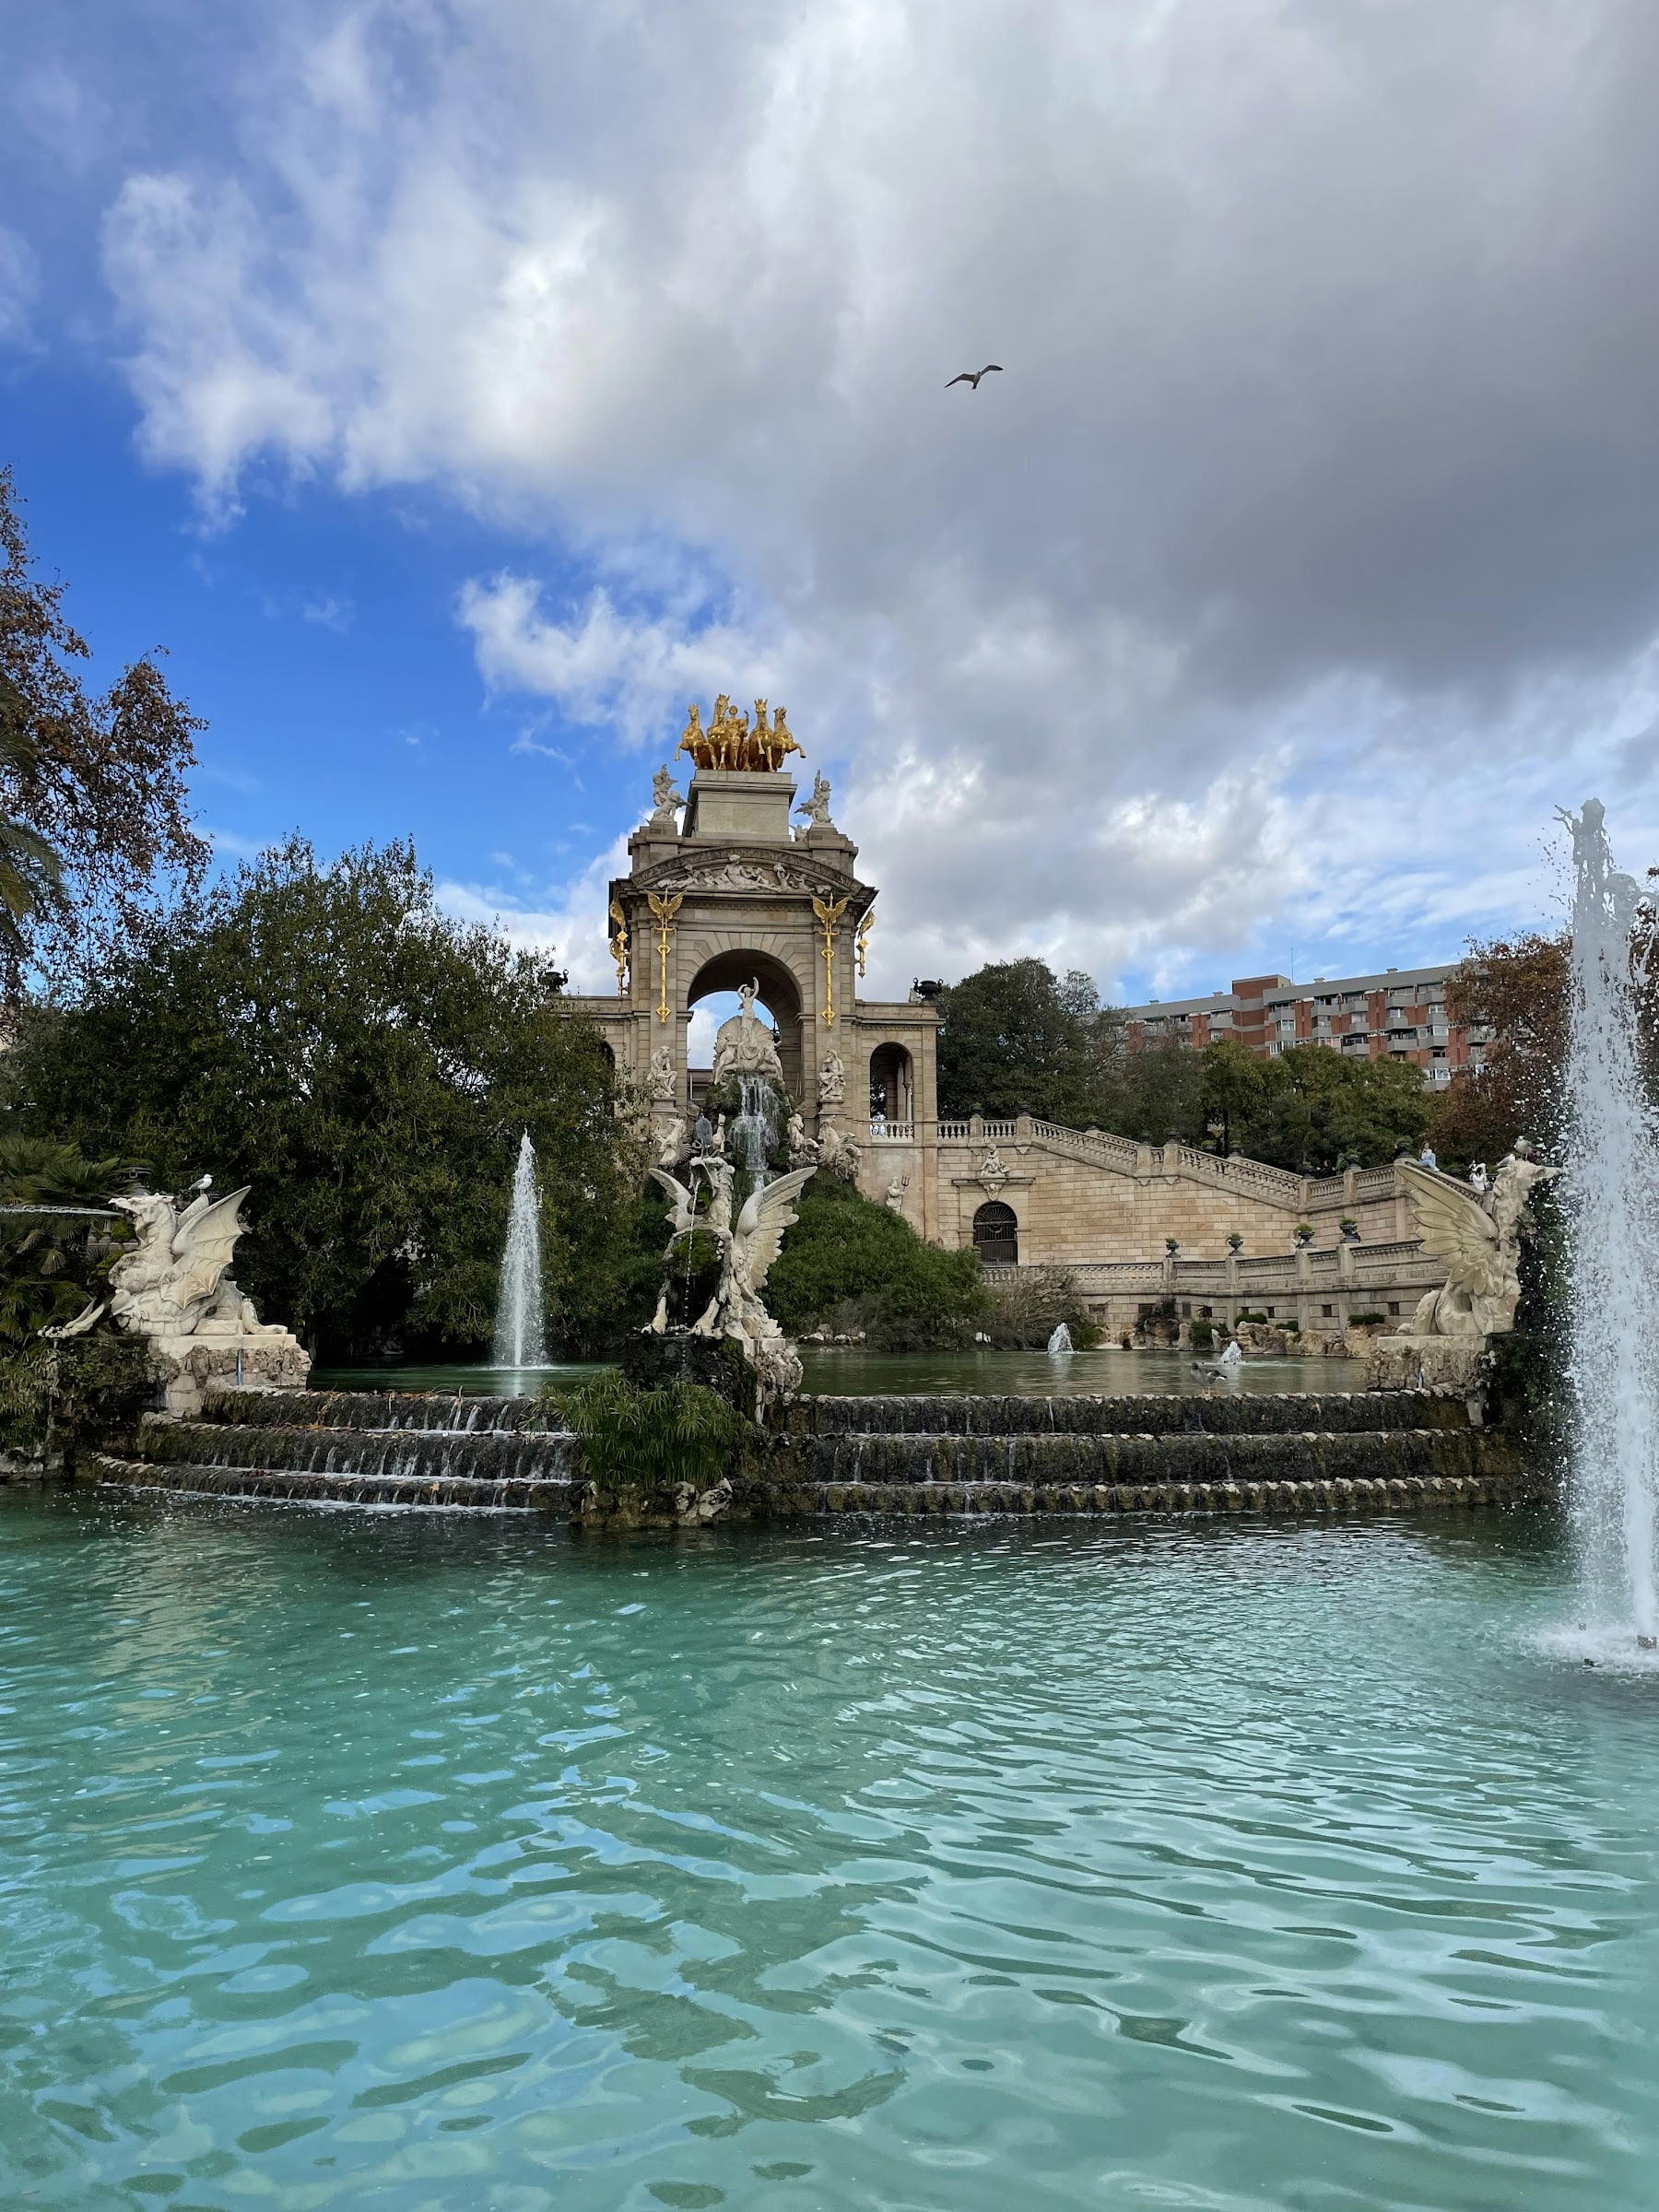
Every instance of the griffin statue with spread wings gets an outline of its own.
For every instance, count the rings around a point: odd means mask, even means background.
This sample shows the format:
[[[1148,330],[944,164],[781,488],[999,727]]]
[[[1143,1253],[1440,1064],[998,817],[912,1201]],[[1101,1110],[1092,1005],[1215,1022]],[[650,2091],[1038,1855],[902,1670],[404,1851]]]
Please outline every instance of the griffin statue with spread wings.
[[[1528,1204],[1533,1189],[1559,1171],[1535,1160],[1524,1139],[1502,1162],[1484,1195],[1413,1160],[1397,1160],[1394,1172],[1409,1201],[1425,1249],[1447,1265],[1447,1283],[1420,1300],[1409,1333],[1416,1335],[1470,1337],[1510,1331],[1520,1296],[1519,1260],[1522,1234],[1528,1226]]]
[[[778,1324],[766,1310],[760,1294],[785,1232],[799,1218],[794,1205],[817,1166],[794,1169],[756,1188],[732,1219],[733,1170],[725,1160],[712,1157],[697,1162],[711,1178],[711,1205],[706,1214],[698,1215],[693,1192],[665,1169],[653,1168],[651,1172],[672,1203],[669,1250],[698,1228],[708,1230],[720,1245],[721,1271],[715,1292],[690,1333],[700,1336],[733,1338],[759,1376],[762,1401],[799,1387],[801,1367]],[[665,1287],[651,1327],[658,1335],[667,1331]]]
[[[259,1326],[252,1306],[226,1273],[243,1227],[240,1211],[251,1186],[215,1200],[204,1191],[181,1210],[174,1198],[148,1194],[112,1202],[134,1219],[137,1244],[110,1269],[111,1313],[118,1323],[147,1333],[193,1334],[206,1318],[239,1323],[251,1333]]]

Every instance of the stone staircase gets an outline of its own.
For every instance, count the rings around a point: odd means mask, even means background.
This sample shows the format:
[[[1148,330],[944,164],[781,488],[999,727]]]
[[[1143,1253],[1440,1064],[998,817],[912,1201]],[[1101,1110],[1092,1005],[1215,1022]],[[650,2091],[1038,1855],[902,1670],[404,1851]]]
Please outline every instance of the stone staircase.
[[[788,1408],[782,1431],[765,1440],[733,1483],[725,1517],[767,1520],[868,1513],[922,1515],[1325,1513],[1510,1503],[1536,1487],[1512,1441],[1476,1424],[1461,1394],[1405,1390],[1300,1395],[1027,1397],[949,1395],[800,1398]],[[103,1453],[82,1464],[92,1479],[195,1494],[347,1504],[572,1513],[583,1491],[574,1440],[534,1399],[364,1393],[253,1392],[213,1392],[196,1421],[147,1418],[127,1453]]]

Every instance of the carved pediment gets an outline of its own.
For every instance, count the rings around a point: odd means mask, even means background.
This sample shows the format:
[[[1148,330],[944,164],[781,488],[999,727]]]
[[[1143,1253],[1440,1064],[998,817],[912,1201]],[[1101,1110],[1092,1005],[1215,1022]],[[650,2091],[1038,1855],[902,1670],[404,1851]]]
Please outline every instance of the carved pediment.
[[[847,891],[848,876],[790,855],[774,857],[761,850],[735,848],[716,848],[700,853],[678,855],[630,879],[635,889],[725,893],[754,897],[779,893],[818,896]]]

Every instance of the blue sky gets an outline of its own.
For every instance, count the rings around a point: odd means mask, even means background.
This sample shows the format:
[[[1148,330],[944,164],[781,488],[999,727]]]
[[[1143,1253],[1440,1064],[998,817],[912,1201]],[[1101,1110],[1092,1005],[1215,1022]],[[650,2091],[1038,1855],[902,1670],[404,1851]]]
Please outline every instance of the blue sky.
[[[1370,8],[1224,0],[1186,5],[816,0],[786,14],[724,0],[653,12],[533,0],[278,0],[256,12],[189,0],[93,1],[8,23],[0,102],[0,417],[39,554],[72,582],[72,615],[109,661],[164,643],[175,684],[208,719],[195,796],[225,856],[298,827],[323,847],[411,832],[453,906],[559,947],[579,982],[605,984],[602,884],[695,695],[781,698],[884,895],[872,989],[1029,951],[1090,970],[1109,996],[1204,990],[1265,967],[1331,973],[1430,959],[1550,910],[1550,810],[1599,789],[1628,866],[1659,846],[1653,650],[1659,629],[1659,331],[1651,266],[1659,168],[1640,92],[1659,56],[1652,12],[1617,0],[1538,0],[1524,41],[1500,0]],[[975,394],[944,380],[990,357],[1006,365]]]

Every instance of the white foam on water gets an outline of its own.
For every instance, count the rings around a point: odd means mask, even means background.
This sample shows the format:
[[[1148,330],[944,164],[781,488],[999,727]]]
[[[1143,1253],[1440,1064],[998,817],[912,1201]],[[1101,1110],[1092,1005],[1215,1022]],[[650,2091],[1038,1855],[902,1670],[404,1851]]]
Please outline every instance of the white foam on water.
[[[1659,1679],[1659,1648],[1645,1651],[1636,1643],[1635,1632],[1628,1623],[1605,1621],[1571,1627],[1561,1626],[1540,1632],[1534,1641],[1534,1648],[1546,1656],[1613,1673],[1645,1676]]]

